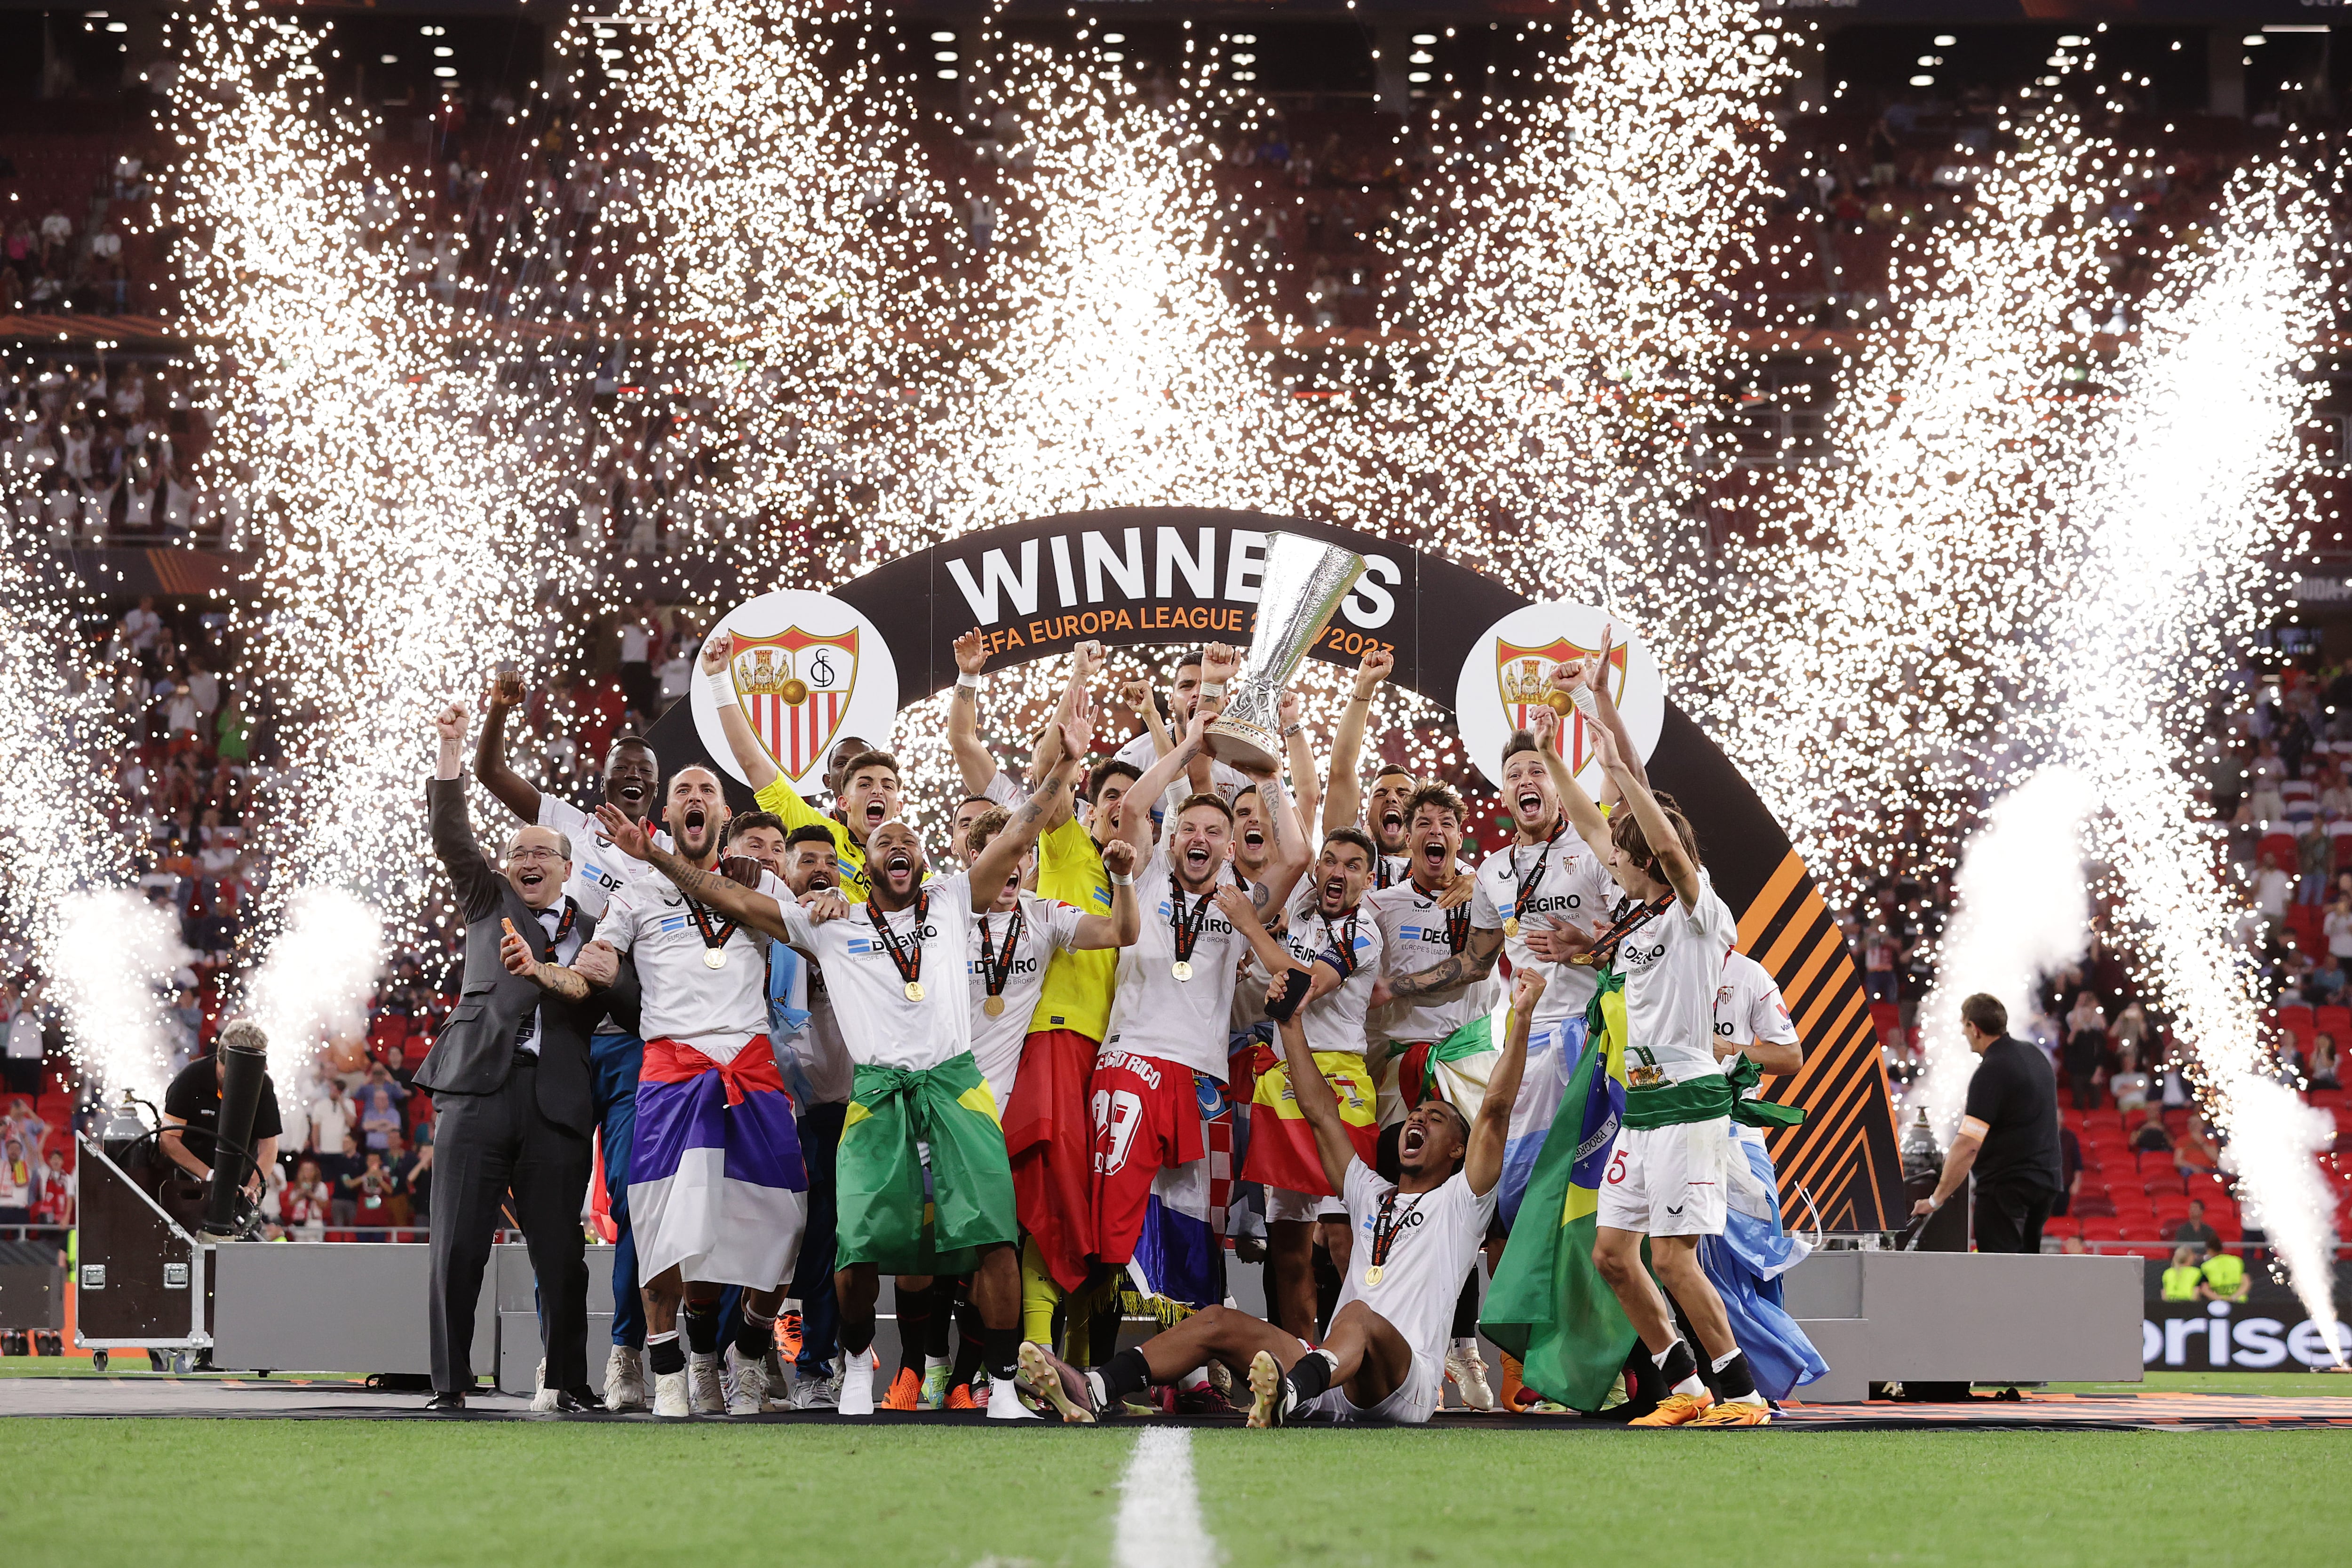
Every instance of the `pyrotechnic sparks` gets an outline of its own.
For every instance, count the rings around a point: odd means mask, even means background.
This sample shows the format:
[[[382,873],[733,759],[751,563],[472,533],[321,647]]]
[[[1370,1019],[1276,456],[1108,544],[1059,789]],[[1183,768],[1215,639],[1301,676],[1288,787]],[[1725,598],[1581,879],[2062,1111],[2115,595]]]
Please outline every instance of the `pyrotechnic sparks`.
[[[1988,169],[1966,214],[1926,239],[1896,306],[1896,329],[1874,337],[1840,396],[1831,429],[1834,465],[1798,469],[1783,499],[1789,539],[1735,549],[1727,591],[1711,605],[1720,643],[1705,712],[1821,878],[1850,895],[1860,869],[1890,866],[1903,849],[1930,864],[1949,864],[1969,791],[2000,788],[2032,752],[2002,746],[2035,737],[2013,700],[2036,609],[2051,595],[2048,507],[2063,503],[2090,405],[2065,380],[2084,349],[2066,323],[2084,296],[2095,234],[2053,219],[2081,210],[2098,154],[2069,111],[2050,108],[2021,126],[2020,148]]]
[[[2097,807],[2096,790],[2079,770],[2061,765],[2043,768],[1993,806],[1964,852],[1954,878],[1955,909],[1939,952],[1939,984],[1924,1001],[1917,1014],[1926,1071],[1905,1102],[1907,1107],[1926,1107],[1939,1141],[1948,1145],[1958,1124],[1975,1061],[1959,1029],[1959,1003],[1968,993],[1990,992],[2005,1005],[2017,1030],[2035,1009],[2038,981],[2081,956],[2089,938],[2091,905],[2081,838],[2086,817]]]
[[[34,575],[34,542],[17,532],[14,518],[0,511],[0,667],[9,674],[0,684],[0,933],[26,939],[38,967],[67,984],[65,974],[117,963],[118,956],[101,924],[92,928],[74,902],[82,889],[127,880],[130,843],[118,828],[116,762],[124,753],[125,724],[110,704],[115,671],[71,669],[81,641],[58,594]],[[77,1029],[70,1037],[85,1065],[97,1066],[109,1035]],[[67,998],[73,1016],[83,1016],[79,987]]]
[[[2270,588],[2265,569],[2293,528],[2288,477],[2302,460],[2297,428],[2313,392],[2295,371],[2323,321],[2312,277],[2325,225],[2324,202],[2294,167],[2279,163],[2235,183],[2213,247],[2187,260],[2153,299],[2140,340],[2120,364],[2121,408],[2098,466],[2082,484],[2083,559],[2050,627],[2046,689],[2056,696],[2062,746],[2096,778],[2107,811],[2095,821],[2095,843],[2111,866],[2118,916],[2139,946],[2147,982],[2196,1052],[2192,1078],[2201,1103],[2230,1139],[2242,1179],[2315,1321],[2333,1324],[2326,1239],[2331,1207],[2287,1149],[2309,1145],[2285,1113],[2293,1098],[2249,1089],[2261,1069],[2260,1005],[2249,960],[2236,936],[2243,900],[2221,880],[2218,830],[2202,823],[2183,765],[2221,675],[2252,629]]]
[[[294,721],[281,730],[287,765],[266,800],[267,847],[279,873],[265,889],[265,933],[298,889],[329,887],[365,893],[405,930],[439,875],[425,855],[418,779],[429,755],[429,717],[442,703],[480,688],[486,667],[529,618],[536,526],[518,503],[517,453],[489,424],[489,371],[453,361],[445,343],[451,308],[403,282],[396,247],[378,244],[369,222],[361,127],[323,100],[311,40],[294,27],[249,11],[192,20],[172,95],[190,227],[206,239],[190,253],[189,312],[196,335],[217,346],[214,372],[244,416],[223,425],[224,463],[247,465],[271,511],[261,526],[261,591],[270,609],[256,626],[255,670]],[[319,956],[346,968],[373,963],[372,944],[352,943]]]
[[[338,887],[312,886],[295,894],[283,913],[282,924],[265,961],[250,978],[245,1009],[266,1031],[272,1071],[280,1082],[290,1084],[321,1043],[339,1039],[355,1040],[366,1032],[368,999],[381,963],[383,920],[378,910]]]
[[[103,1080],[110,1091],[130,1091],[159,1103],[173,1069],[165,1014],[176,974],[194,956],[181,943],[175,914],[125,887],[68,893],[56,906],[56,939],[47,960],[81,1066]]]

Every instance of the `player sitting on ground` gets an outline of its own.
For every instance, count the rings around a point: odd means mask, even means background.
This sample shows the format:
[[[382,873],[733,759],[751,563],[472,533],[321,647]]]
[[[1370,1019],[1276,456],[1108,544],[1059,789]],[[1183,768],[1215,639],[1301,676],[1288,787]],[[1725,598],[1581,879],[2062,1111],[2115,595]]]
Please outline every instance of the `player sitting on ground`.
[[[1406,1118],[1398,1142],[1399,1182],[1384,1182],[1360,1158],[1332,1094],[1322,1083],[1302,1029],[1288,1016],[1306,983],[1296,969],[1276,980],[1267,1009],[1280,1019],[1285,1054],[1300,1107],[1314,1127],[1326,1176],[1344,1193],[1357,1239],[1345,1287],[1321,1348],[1311,1349],[1292,1335],[1234,1308],[1212,1307],[1083,1375],[1033,1342],[1022,1346],[1020,1377],[1026,1390],[1059,1409],[1066,1422],[1089,1423],[1150,1383],[1171,1383],[1213,1359],[1247,1373],[1254,1398],[1248,1424],[1263,1427],[1305,1418],[1426,1424],[1443,1398],[1444,1358],[1458,1292],[1493,1217],[1509,1107],[1525,1059],[1529,1020],[1546,980],[1532,967],[1516,977],[1507,1040],[1475,1124],[1441,1101],[1425,1101]]]

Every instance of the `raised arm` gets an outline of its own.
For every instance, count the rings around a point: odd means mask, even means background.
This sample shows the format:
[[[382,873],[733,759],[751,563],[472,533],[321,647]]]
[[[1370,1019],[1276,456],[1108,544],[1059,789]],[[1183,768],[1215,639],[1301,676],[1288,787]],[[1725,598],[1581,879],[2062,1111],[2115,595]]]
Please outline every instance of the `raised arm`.
[[[1278,1024],[1288,1085],[1298,1107],[1313,1129],[1318,1156],[1328,1181],[1334,1191],[1344,1191],[1348,1166],[1358,1156],[1339,1114],[1336,1095],[1316,1064],[1296,1011]],[[1276,995],[1286,980],[1279,970],[1270,990]]]
[[[724,627],[715,628],[702,648],[698,663],[701,676],[708,685],[731,754],[755,795],[782,777],[761,746],[737,700],[730,666],[731,635]]]
[[[653,865],[686,897],[778,940],[798,942],[778,901],[763,893],[738,885],[716,870],[705,871],[654,841],[641,824],[630,822],[619,810],[608,803],[598,806],[596,821],[618,849]]]
[[[987,661],[986,635],[976,627],[955,640],[951,649],[960,674],[949,708],[948,727],[950,744],[967,794],[983,795],[998,770],[997,760],[979,738],[977,715],[978,681]]]
[[[1494,1188],[1501,1175],[1509,1121],[1523,1071],[1533,1011],[1545,988],[1547,977],[1540,968],[1531,965],[1515,972],[1507,1037],[1503,1051],[1491,1071],[1479,1111],[1470,1131],[1463,1172],[1474,1194],[1483,1197]]]
[[[1092,746],[1093,713],[1082,691],[1080,706],[1060,727],[1062,759],[1025,802],[1011,814],[1010,822],[972,862],[968,881],[971,907],[976,914],[989,909],[1021,860],[1036,842],[1048,817],[1081,776]]]
[[[1354,690],[1343,710],[1333,743],[1331,771],[1323,804],[1322,821],[1325,834],[1357,822],[1362,809],[1361,749],[1375,691],[1393,670],[1394,653],[1381,649],[1365,654],[1355,678]]]
[[[460,705],[451,704],[436,716],[437,756],[434,780],[428,790],[429,829],[435,851],[447,873],[467,920],[478,919],[500,903],[500,880],[481,850],[470,825],[462,775],[463,739],[467,716]]]
[[[1112,910],[1108,915],[1082,915],[1076,927],[1072,946],[1080,950],[1121,948],[1132,945],[1139,936],[1141,925],[1140,908],[1134,890],[1133,873],[1139,858],[1135,845],[1122,839],[1114,839],[1101,847],[1101,859],[1111,883]]]
[[[1557,752],[1552,742],[1560,722],[1559,716],[1548,708],[1539,708],[1531,716],[1529,732],[1537,740],[1542,762],[1579,836],[1605,864],[1610,861],[1610,821],[1579,782],[1566,760]]]
[[[1135,845],[1139,855],[1148,850],[1150,813],[1169,786],[1184,771],[1194,757],[1204,754],[1203,735],[1208,717],[1197,712],[1182,740],[1154,762],[1120,800],[1115,834]]]
[[[1089,691],[1093,678],[1102,665],[1104,656],[1099,643],[1087,641],[1073,644],[1069,674],[1052,722],[1042,730],[1033,751],[1027,778],[1044,779],[1057,766],[1064,756],[1060,729]]]
[[[1250,775],[1267,804],[1266,828],[1269,860],[1264,877],[1251,889],[1251,897],[1261,913],[1283,907],[1298,881],[1312,862],[1313,852],[1297,809],[1279,776],[1271,773]]]
[[[1595,731],[1602,765],[1620,790],[1657,861],[1659,870],[1686,910],[1696,910],[1704,885],[1700,869],[1688,853],[1643,779],[1627,767],[1614,734],[1604,728]]]
[[[507,714],[524,701],[524,685],[520,672],[504,670],[496,676],[485,704],[484,725],[475,745],[475,776],[525,824],[536,824],[541,808],[541,790],[509,767],[504,755],[503,732]]]
[[[1571,661],[1559,667],[1555,674],[1555,685],[1559,684],[1560,674],[1565,674],[1571,686],[1580,682],[1590,692],[1593,709],[1587,716],[1587,722],[1607,730],[1615,738],[1631,771],[1647,787],[1647,775],[1637,747],[1608,689],[1605,663],[1597,659]]]
[[[1286,741],[1286,764],[1297,792],[1297,817],[1302,825],[1316,822],[1322,800],[1323,788],[1314,757],[1312,744],[1303,722],[1303,705],[1297,692],[1286,690],[1280,698],[1278,711]]]

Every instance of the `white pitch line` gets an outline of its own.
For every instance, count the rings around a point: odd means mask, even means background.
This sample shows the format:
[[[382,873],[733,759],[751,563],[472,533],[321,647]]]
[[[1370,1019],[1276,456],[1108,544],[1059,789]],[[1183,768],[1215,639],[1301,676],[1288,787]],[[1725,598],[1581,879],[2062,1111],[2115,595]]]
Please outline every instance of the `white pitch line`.
[[[1191,1453],[1191,1432],[1185,1428],[1149,1427],[1140,1434],[1122,1482],[1120,1506],[1116,1524],[1113,1560],[1118,1568],[1214,1568],[1220,1557],[1201,1517]]]

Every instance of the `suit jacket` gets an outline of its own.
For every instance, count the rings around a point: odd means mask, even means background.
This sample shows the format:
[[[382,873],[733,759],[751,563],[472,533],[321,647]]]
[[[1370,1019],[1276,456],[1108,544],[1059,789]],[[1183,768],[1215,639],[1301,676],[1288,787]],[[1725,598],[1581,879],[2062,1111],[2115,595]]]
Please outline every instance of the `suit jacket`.
[[[546,934],[535,913],[484,855],[470,830],[462,779],[428,782],[428,804],[435,851],[448,872],[467,923],[462,995],[414,1081],[434,1093],[488,1094],[504,1086],[512,1063],[519,1031],[536,1008],[541,1016],[536,1091],[541,1111],[550,1121],[587,1136],[596,1125],[591,1093],[590,1033],[607,1004],[599,992],[576,1004],[541,988],[534,979],[509,973],[499,956],[506,921],[510,920],[541,962],[552,957]],[[593,937],[595,921],[582,914],[572,926],[583,943]]]

